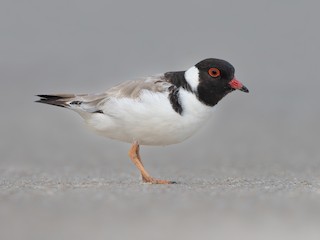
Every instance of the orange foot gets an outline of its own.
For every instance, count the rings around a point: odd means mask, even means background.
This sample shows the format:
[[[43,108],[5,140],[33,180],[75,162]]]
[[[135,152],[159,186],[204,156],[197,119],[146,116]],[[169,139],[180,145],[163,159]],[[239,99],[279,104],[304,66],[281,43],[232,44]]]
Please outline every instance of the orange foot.
[[[150,176],[149,174],[145,169],[141,160],[139,152],[139,146],[138,142],[134,142],[131,147],[129,151],[129,156],[132,161],[140,171],[142,177],[142,181],[145,183],[152,184],[172,184],[177,183],[172,181],[162,180],[156,179]]]
[[[143,177],[142,178],[143,183],[152,184],[176,184],[176,182],[167,180],[163,180],[157,179],[150,177],[147,178]]]

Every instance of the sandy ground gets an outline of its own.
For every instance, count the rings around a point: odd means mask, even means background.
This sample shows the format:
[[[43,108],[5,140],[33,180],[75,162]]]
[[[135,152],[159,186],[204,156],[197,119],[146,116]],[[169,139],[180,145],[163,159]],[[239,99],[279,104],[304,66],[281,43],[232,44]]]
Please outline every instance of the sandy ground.
[[[105,178],[94,174],[81,175],[77,172],[67,172],[67,176],[31,171],[12,172],[8,171],[1,174],[1,239],[147,239],[213,239],[217,238],[262,239],[319,239],[319,198],[320,190],[319,181],[309,176],[302,177],[290,176],[283,173],[279,176],[255,177],[245,176],[242,172],[236,177],[223,176],[213,177],[204,171],[201,177],[187,177],[183,173],[177,178],[181,183],[171,186],[142,185],[130,175],[113,176],[109,173]]]
[[[320,239],[320,214],[319,87],[319,4],[311,1],[261,1],[257,2],[249,1],[195,1],[187,4],[177,1],[129,1],[125,4],[111,1],[57,1],[3,1],[0,7],[1,51],[0,64],[0,100],[1,104],[0,131],[0,239],[141,239]],[[171,70],[182,70],[207,57],[219,57],[230,61],[236,68],[236,75],[250,90],[250,95],[235,91],[220,102],[211,119],[195,136],[181,144],[164,147],[142,147],[142,157],[147,168],[154,177],[175,180],[178,184],[167,186],[141,184],[138,172],[127,156],[128,144],[112,141],[95,135],[86,129],[77,115],[66,110],[34,103],[36,94],[63,92],[99,92],[124,80]]]
[[[49,129],[39,133],[45,141],[26,141],[23,147],[12,152],[6,149],[7,161],[2,161],[1,168],[0,189],[1,239],[158,239],[214,239],[219,237],[228,239],[318,239],[320,232],[319,226],[320,216],[320,182],[318,156],[311,158],[316,153],[309,152],[296,157],[287,150],[271,144],[269,139],[261,141],[262,148],[254,147],[255,136],[254,132],[246,133],[242,144],[237,143],[237,136],[243,135],[241,130],[232,138],[222,130],[207,126],[192,139],[180,145],[165,147],[146,147],[142,148],[145,165],[154,176],[175,180],[178,184],[167,186],[141,184],[138,172],[127,157],[128,145],[97,137],[76,124],[70,127],[66,136],[60,129],[53,135],[44,136]],[[56,114],[66,117],[58,120],[67,126],[74,120],[70,113],[37,105],[33,107],[46,112],[45,117]],[[210,130],[214,131],[220,140],[210,138]],[[295,153],[293,145],[290,152]],[[38,138],[36,133],[31,139]],[[230,148],[227,143],[235,146]]]

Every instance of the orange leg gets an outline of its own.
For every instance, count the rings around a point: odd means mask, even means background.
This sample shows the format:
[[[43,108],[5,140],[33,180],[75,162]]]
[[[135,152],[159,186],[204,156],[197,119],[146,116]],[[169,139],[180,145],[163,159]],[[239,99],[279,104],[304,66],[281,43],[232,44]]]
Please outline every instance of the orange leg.
[[[142,180],[144,183],[157,184],[171,184],[175,183],[175,182],[164,180],[155,179],[149,175],[149,174],[145,169],[141,160],[139,152],[139,144],[136,142],[134,142],[131,146],[130,150],[129,151],[129,156],[132,161],[135,165],[140,171],[142,176]]]

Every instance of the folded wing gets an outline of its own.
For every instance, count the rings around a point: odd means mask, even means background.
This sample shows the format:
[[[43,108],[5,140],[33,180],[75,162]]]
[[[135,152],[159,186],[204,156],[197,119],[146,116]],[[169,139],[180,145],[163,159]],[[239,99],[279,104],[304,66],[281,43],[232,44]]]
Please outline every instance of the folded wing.
[[[80,112],[82,111],[89,113],[103,113],[101,106],[112,98],[125,98],[138,99],[142,91],[158,92],[162,92],[167,91],[172,84],[168,83],[162,75],[159,75],[143,79],[128,81],[113,87],[103,93],[95,94],[64,94],[42,95],[36,95],[41,98],[35,102],[43,103],[67,108]]]

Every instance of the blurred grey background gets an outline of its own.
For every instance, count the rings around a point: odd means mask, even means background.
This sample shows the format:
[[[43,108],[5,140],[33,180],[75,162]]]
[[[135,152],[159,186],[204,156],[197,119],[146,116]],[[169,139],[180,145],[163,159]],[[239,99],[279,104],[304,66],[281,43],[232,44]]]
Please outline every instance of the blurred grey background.
[[[0,136],[0,239],[213,239],[217,238],[260,239],[319,239],[320,204],[319,97],[319,56],[320,52],[319,3],[315,1],[104,1],[93,0],[17,1],[1,0],[0,5],[0,74],[1,80],[0,97],[1,103]],[[81,93],[102,91],[122,81],[172,70],[184,70],[208,56],[229,60],[235,67],[237,76],[250,90],[250,95],[235,91],[220,102],[212,119],[192,138],[181,144],[165,147],[142,147],[142,157],[147,168],[153,176],[176,180],[180,184],[169,186],[140,185],[139,174],[127,156],[129,145],[96,136],[85,128],[80,117],[68,110],[33,103],[36,94],[70,92]]]

